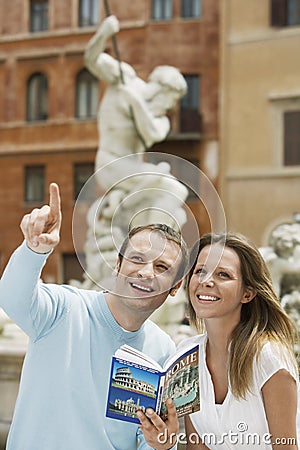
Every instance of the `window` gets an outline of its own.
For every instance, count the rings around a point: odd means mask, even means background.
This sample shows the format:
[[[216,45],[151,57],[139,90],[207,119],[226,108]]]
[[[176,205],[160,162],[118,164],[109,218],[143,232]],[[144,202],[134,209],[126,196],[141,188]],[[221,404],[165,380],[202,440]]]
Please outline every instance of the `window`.
[[[76,82],[76,117],[81,119],[90,118],[96,118],[97,114],[99,98],[99,82],[93,75],[88,72],[88,70],[84,69],[78,74]]]
[[[201,132],[201,116],[199,112],[200,94],[200,79],[199,75],[185,75],[185,79],[187,83],[187,92],[181,100],[180,109],[180,132]]]
[[[300,25],[300,0],[271,0],[271,25],[275,27],[282,27]]]
[[[63,284],[68,284],[72,279],[77,280],[81,282],[83,281],[83,269],[76,255],[77,254],[69,254],[67,253],[62,255],[63,261],[63,281],[62,279]],[[81,261],[84,256],[85,255],[80,255],[80,259]]]
[[[25,166],[25,183],[24,198],[25,202],[32,203],[39,203],[44,201],[45,183],[45,170],[44,166]]]
[[[181,7],[181,14],[183,18],[197,18],[201,16],[201,14],[202,0],[182,0]]]
[[[94,173],[94,163],[80,163],[74,165],[74,200],[78,200],[77,199],[80,193],[80,201],[91,201],[95,200],[94,187],[94,179],[90,180],[90,182],[86,185],[85,189],[81,192],[81,190],[85,184]]]
[[[81,27],[90,26],[94,26],[98,24],[99,22],[100,16],[100,12],[99,7],[100,1],[98,0],[80,0],[79,3],[79,26]]]
[[[30,5],[30,30],[31,32],[35,32],[44,31],[48,29],[48,0],[31,0]]]
[[[300,110],[296,111],[286,111],[284,114],[284,165],[289,166],[300,165]]]
[[[274,163],[279,169],[292,168],[296,166],[300,166],[300,93],[296,92],[292,95],[283,96],[283,93],[277,94],[275,93],[270,96],[270,100],[273,136],[273,153]]]
[[[27,108],[26,117],[27,121],[47,120],[48,116],[48,81],[46,77],[42,73],[38,73],[32,75],[28,81],[27,86]]]
[[[300,1],[298,0],[288,0],[287,13],[287,19],[288,25],[292,26],[295,25],[299,25],[300,23]]]
[[[152,0],[152,19],[157,20],[170,20],[172,17],[172,0]]]

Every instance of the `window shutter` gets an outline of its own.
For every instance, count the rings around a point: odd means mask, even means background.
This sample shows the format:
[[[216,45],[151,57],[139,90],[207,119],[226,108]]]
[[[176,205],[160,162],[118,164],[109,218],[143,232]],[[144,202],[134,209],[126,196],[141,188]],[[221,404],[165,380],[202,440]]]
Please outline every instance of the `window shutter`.
[[[300,165],[300,111],[288,111],[284,113],[284,166],[291,166]]]
[[[287,24],[287,0],[270,0],[271,4],[270,6],[271,8],[271,12],[270,16],[271,22],[271,26],[275,27],[279,27],[286,26]]]

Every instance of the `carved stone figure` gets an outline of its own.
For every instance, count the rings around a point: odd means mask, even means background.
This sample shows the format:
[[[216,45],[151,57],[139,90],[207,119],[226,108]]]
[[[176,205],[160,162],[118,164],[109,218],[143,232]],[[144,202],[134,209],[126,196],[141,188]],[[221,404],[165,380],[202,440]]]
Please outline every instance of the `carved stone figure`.
[[[163,222],[175,227],[180,227],[186,222],[186,215],[182,205],[187,197],[188,189],[171,174],[169,164],[165,162],[156,164],[146,161],[145,152],[155,143],[164,140],[170,131],[170,122],[167,114],[187,91],[186,82],[178,69],[172,66],[159,66],[154,69],[146,82],[138,77],[134,69],[128,64],[120,61],[104,52],[107,40],[119,31],[119,20],[114,16],[108,16],[100,25],[97,31],[88,44],[85,53],[85,63],[87,68],[99,79],[106,83],[106,89],[99,107],[98,121],[99,137],[99,145],[96,157],[95,178],[103,194],[94,203],[87,214],[88,226],[88,234],[85,246],[86,262],[84,288],[105,287],[105,280],[110,276],[117,254],[117,243],[121,241],[130,228],[148,222]]]
[[[275,290],[279,297],[283,308],[294,321],[300,331],[300,223],[296,221],[293,223],[284,223],[277,226],[272,232],[269,239],[269,246],[260,248],[260,250],[268,266]],[[295,346],[296,355],[300,368],[299,345],[298,342]]]
[[[274,229],[271,234],[268,247],[262,247],[260,250],[269,268],[273,283],[277,294],[281,297],[286,294],[290,293],[296,289],[300,291],[300,223],[294,222],[296,223],[287,223],[281,224]]]
[[[96,171],[117,158],[131,154],[140,154],[157,142],[164,140],[170,131],[170,122],[166,114],[173,109],[179,99],[186,93],[187,87],[184,78],[174,66],[158,66],[152,71],[147,82],[138,77],[134,69],[127,63],[121,62],[104,52],[107,39],[119,31],[119,20],[114,16],[108,16],[100,25],[96,33],[88,43],[85,54],[85,64],[92,74],[106,83],[106,90],[99,107],[98,126],[100,139],[96,160]],[[107,190],[120,181],[120,174],[109,171],[100,172],[99,184]],[[166,171],[166,167],[157,169],[154,165],[143,164],[139,169],[143,168],[145,172],[149,171],[153,173]],[[124,172],[131,174],[131,167],[125,167]]]

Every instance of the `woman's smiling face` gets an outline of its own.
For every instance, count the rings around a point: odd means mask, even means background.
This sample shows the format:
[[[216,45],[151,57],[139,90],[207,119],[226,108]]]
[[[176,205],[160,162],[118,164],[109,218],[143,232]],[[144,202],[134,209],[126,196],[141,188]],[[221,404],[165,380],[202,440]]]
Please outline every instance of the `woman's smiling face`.
[[[227,317],[239,321],[242,304],[248,301],[246,290],[243,284],[239,257],[235,250],[225,246],[222,252],[220,252],[220,243],[203,247],[198,256],[197,262],[190,280],[189,287],[189,297],[197,317],[205,319]]]

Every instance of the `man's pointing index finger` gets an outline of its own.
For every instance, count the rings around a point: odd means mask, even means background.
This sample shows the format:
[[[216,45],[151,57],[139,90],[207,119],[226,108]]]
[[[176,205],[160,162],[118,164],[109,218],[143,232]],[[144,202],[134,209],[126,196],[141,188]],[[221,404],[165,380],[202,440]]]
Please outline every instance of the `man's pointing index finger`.
[[[51,183],[50,186],[50,201],[49,199],[50,212],[53,216],[59,218],[59,217],[61,213],[61,201],[60,197],[59,188],[57,184],[55,183]]]

